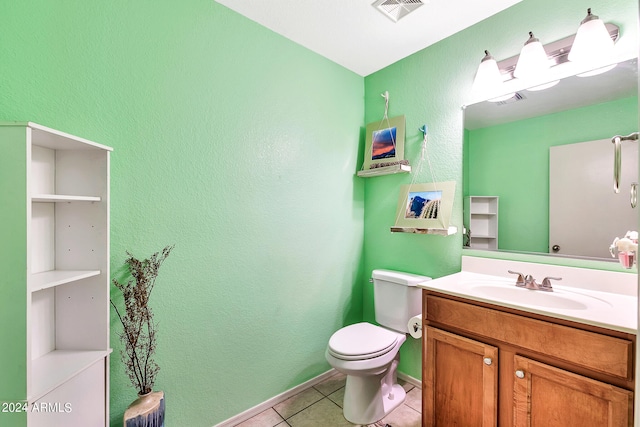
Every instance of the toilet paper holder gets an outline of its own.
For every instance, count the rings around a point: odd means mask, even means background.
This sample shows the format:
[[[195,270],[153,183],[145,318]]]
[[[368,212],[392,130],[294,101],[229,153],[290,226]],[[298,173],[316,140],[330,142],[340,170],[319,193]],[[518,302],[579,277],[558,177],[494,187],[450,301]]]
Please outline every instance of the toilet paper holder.
[[[417,331],[422,329],[422,325],[418,323],[414,323],[412,325],[414,333],[415,332],[419,332]]]
[[[422,337],[422,314],[418,314],[420,315],[413,316],[409,321],[407,325],[407,329],[409,333],[413,338],[418,339]]]

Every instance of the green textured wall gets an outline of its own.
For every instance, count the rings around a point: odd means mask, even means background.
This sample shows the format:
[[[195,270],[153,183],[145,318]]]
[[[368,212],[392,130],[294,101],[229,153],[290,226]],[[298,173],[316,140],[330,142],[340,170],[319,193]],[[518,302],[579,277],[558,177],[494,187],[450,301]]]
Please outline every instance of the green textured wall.
[[[498,249],[511,250],[546,253],[548,249],[549,223],[548,213],[549,205],[549,147],[608,138],[617,134],[626,135],[638,129],[638,97],[632,97],[620,100],[490,127],[468,131],[468,155],[465,159],[465,167],[468,162],[468,176],[469,187],[467,195],[496,195],[500,197],[499,214]]]
[[[209,0],[88,2],[79,0],[26,0],[2,3],[0,31],[0,119],[29,120],[114,147],[111,171],[111,236],[112,272],[117,275],[128,250],[142,258],[175,242],[175,249],[163,266],[151,301],[159,324],[157,363],[161,366],[156,388],[166,391],[168,426],[212,426],[330,369],[323,355],[330,335],[342,326],[362,319],[363,183],[354,177],[364,121],[364,79]],[[116,332],[121,328],[112,314],[111,425],[118,426],[126,406],[136,397],[121,366]],[[17,219],[2,217],[3,227],[24,227]],[[24,256],[24,245],[16,241],[15,254]],[[11,341],[3,327],[2,346]],[[2,175],[3,194],[8,181]]]
[[[486,48],[498,61],[519,54],[530,30],[545,43],[554,41],[575,33],[588,7],[607,22],[614,22],[621,27],[621,38],[617,43],[619,48],[638,53],[638,2],[626,0],[585,2],[578,0],[557,1],[549,0],[524,0],[510,8],[438,43],[365,78],[365,119],[367,123],[381,119],[385,106],[380,94],[387,90],[390,95],[390,116],[405,114],[407,126],[405,149],[406,156],[413,164],[417,163],[422,135],[417,129],[426,123],[429,128],[429,151],[436,181],[456,180],[457,184],[452,223],[462,230],[463,164],[463,129],[462,106],[471,102],[471,87],[476,70]],[[394,220],[398,193],[401,185],[410,183],[414,176],[413,171],[411,175],[394,175],[366,180],[365,186],[365,271],[368,275],[374,268],[390,268],[437,277],[459,271],[462,242],[461,233],[446,237],[438,236],[389,233]],[[420,341],[410,339],[402,346],[400,370],[417,378],[421,378]],[[371,287],[364,287],[364,313],[367,320],[373,319],[373,297]],[[415,171],[417,182],[431,182],[431,174],[426,166],[422,171]],[[519,260],[526,260],[531,257],[524,255]]]

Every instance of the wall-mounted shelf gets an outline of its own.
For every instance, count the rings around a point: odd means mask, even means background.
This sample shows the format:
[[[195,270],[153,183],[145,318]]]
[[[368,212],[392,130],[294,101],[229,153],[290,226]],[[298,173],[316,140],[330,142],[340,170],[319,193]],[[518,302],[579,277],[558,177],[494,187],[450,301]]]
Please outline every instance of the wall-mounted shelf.
[[[457,233],[457,226],[450,226],[446,229],[430,228],[425,229],[423,228],[395,227],[391,227],[391,232],[397,232],[419,234],[424,234],[441,235],[445,236],[452,235]]]
[[[366,170],[362,170],[357,172],[357,176],[365,178],[378,176],[385,175],[401,173],[411,173],[411,166],[403,164],[391,165],[393,166],[380,167]]]

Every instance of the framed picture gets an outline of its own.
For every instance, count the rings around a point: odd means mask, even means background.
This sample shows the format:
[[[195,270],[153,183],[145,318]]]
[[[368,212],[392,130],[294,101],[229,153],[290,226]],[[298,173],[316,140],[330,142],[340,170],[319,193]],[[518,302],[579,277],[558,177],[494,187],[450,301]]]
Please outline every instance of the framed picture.
[[[399,116],[371,123],[366,126],[366,142],[363,169],[371,169],[373,165],[384,163],[395,163],[404,160],[405,124],[405,116]]]
[[[451,218],[455,191],[456,181],[403,185],[400,192],[396,214],[396,221],[395,226],[401,228],[430,229],[448,229]]]

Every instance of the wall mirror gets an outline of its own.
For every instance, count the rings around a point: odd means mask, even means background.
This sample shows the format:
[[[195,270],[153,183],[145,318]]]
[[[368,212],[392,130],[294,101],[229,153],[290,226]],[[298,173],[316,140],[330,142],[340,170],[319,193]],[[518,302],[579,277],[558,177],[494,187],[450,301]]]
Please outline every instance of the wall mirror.
[[[638,130],[638,76],[637,58],[620,63],[608,72],[588,77],[569,76],[554,87],[539,91],[522,90],[509,100],[497,103],[485,101],[464,107],[464,226],[469,234],[463,239],[465,246],[475,249],[499,250],[612,260],[608,248],[615,237],[622,237],[629,230],[637,229],[639,211],[631,207],[630,194],[632,183],[638,183],[638,141],[624,142],[622,148],[622,180],[620,194],[613,193],[613,135],[627,135]]]

